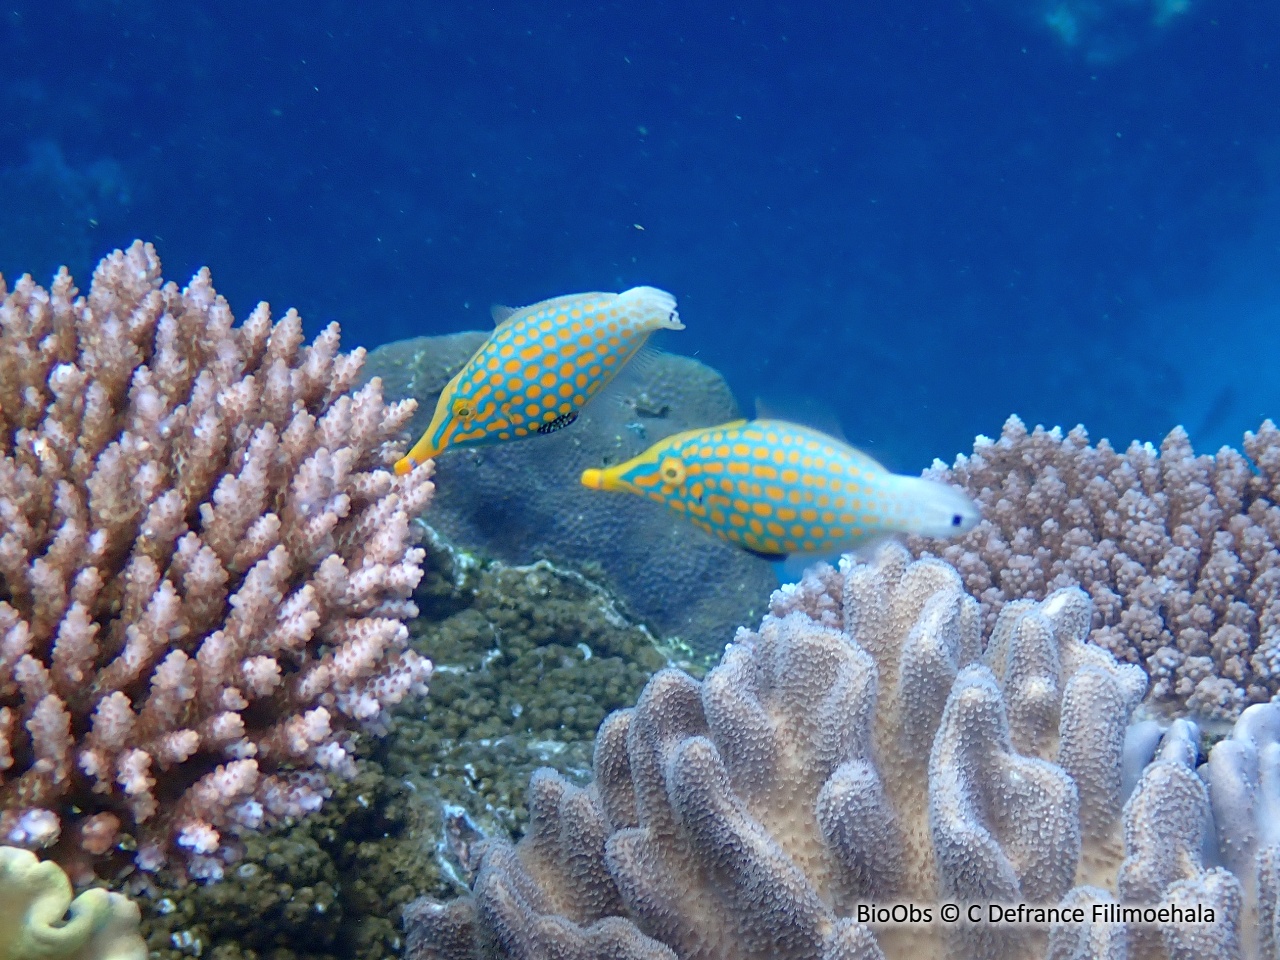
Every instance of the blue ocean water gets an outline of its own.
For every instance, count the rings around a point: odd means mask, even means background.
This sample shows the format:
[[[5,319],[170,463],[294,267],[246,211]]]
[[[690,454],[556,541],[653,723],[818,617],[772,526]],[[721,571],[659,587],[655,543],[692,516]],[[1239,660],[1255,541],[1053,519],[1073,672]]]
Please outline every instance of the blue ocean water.
[[[491,302],[520,304],[567,292],[654,284],[676,293],[687,329],[661,343],[721,369],[745,404],[755,396],[817,399],[831,406],[851,438],[899,470],[954,456],[1015,411],[1031,422],[1086,424],[1095,437],[1158,439],[1179,421],[1208,449],[1280,410],[1280,10],[1271,0],[923,0],[917,3],[597,3],[185,2],[181,0],[14,0],[0,14],[0,272],[47,278],[66,262],[83,283],[100,255],[139,236],[156,242],[170,277],[183,281],[205,263],[240,316],[260,299],[301,309],[312,331],[337,318],[349,346],[485,326]]]

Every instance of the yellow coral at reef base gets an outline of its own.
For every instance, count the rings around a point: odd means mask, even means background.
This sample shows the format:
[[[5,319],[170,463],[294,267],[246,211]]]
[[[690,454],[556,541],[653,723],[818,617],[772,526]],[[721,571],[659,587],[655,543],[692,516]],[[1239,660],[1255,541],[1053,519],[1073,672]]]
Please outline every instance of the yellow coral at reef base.
[[[17,848],[0,846],[0,960],[145,960],[148,951],[138,932],[139,908],[125,896],[100,889],[89,889],[73,899],[71,885],[63,871],[54,863],[40,860],[33,854]]]

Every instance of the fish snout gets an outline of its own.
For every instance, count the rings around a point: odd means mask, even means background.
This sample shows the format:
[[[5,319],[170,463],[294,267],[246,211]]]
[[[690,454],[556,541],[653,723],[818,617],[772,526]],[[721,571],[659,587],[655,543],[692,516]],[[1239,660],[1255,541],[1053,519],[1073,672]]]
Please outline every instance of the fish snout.
[[[589,489],[608,492],[638,492],[627,480],[623,479],[622,473],[617,466],[600,468],[589,468],[583,471],[580,480],[582,485]]]
[[[643,286],[629,289],[618,295],[618,303],[626,309],[636,309],[641,318],[647,317],[647,325],[650,329],[663,328],[674,330],[686,329],[679,316],[675,297],[669,293],[654,287]]]
[[[978,525],[981,519],[981,513],[976,503],[964,493],[952,487],[948,487],[940,493],[938,505],[944,515],[942,519],[947,532],[938,534],[942,536],[959,536],[968,532]]]
[[[977,504],[964,492],[945,483],[931,479],[898,476],[896,480],[900,491],[904,494],[913,509],[914,521],[906,531],[928,537],[949,538],[963,535],[978,525],[981,515]]]

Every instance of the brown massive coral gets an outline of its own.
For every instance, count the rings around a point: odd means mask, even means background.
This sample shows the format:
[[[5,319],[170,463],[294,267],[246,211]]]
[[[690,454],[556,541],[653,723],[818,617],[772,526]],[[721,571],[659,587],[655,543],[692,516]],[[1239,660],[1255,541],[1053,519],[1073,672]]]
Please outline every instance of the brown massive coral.
[[[274,325],[263,303],[238,327],[204,270],[183,290],[161,280],[155,249],[139,242],[102,260],[85,298],[63,270],[47,291],[23,276],[0,304],[0,842],[102,855],[118,843],[136,847],[138,864],[153,869],[177,848],[198,875],[215,876],[234,851],[234,834],[275,817],[312,810],[323,798],[323,770],[351,774],[350,731],[380,728],[388,707],[412,691],[423,692],[431,665],[408,649],[404,620],[417,612],[409,597],[422,572],[410,522],[430,497],[429,466],[400,479],[384,468],[398,455],[392,440],[413,412],[412,402],[386,407],[377,380],[351,394],[364,352],[340,353],[336,323],[304,347],[301,320],[292,310]]]
[[[672,669],[655,675],[634,709],[612,714],[598,734],[592,784],[579,790],[549,771],[534,775],[529,792],[530,828],[517,846],[495,841],[486,849],[471,897],[444,904],[423,899],[406,911],[412,960],[496,958],[611,960],[871,960],[878,958],[1031,958],[1123,960],[1128,957],[1238,957],[1243,946],[1275,959],[1276,850],[1267,783],[1280,774],[1280,705],[1252,707],[1213,773],[1196,775],[1196,727],[1182,720],[1162,736],[1150,726],[1125,726],[1146,687],[1141,671],[1086,641],[1092,616],[1089,598],[1075,587],[1003,607],[983,650],[980,609],[951,567],[937,560],[912,562],[894,545],[869,564],[814,568],[799,585],[779,592],[759,632],[744,631],[702,683]],[[1084,922],[990,924],[991,904],[1077,907]],[[1232,852],[1231,872],[1204,860],[1220,843]],[[1191,922],[1156,908],[1207,907]],[[1106,912],[1120,905],[1140,908],[1136,923]],[[961,907],[959,921],[941,912],[944,903]]]
[[[1196,455],[1181,427],[1171,431],[1159,448],[1135,443],[1119,454],[1104,439],[1091,447],[1084,429],[1029,431],[1013,416],[995,441],[979,437],[971,456],[960,456],[950,468],[938,463],[927,475],[963,487],[980,505],[984,519],[975,529],[953,542],[914,540],[909,544],[915,555],[937,555],[955,565],[991,624],[1005,603],[1019,598],[1042,598],[1061,586],[1080,585],[1095,601],[1092,640],[1125,661],[1143,665],[1152,681],[1152,700],[1205,717],[1235,719],[1247,704],[1265,702],[1280,692],[1280,431],[1269,421],[1244,438],[1243,453],[1225,446],[1214,456]]]

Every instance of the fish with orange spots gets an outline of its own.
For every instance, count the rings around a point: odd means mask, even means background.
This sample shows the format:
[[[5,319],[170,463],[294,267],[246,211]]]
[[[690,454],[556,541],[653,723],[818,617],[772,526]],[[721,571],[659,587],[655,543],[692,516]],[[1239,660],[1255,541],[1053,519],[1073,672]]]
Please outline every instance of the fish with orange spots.
[[[661,329],[683,330],[672,294],[643,285],[618,293],[584,293],[553,298],[517,310],[495,306],[496,330],[442,391],[431,422],[419,441],[395,466],[396,474],[404,474],[446,449],[499,443],[552,433],[573,423],[586,403],[602,389],[639,352],[652,332]]]
[[[782,420],[763,419],[739,421],[673,434],[627,462],[582,473],[581,483],[592,490],[623,491],[647,497],[683,515],[700,528],[773,561],[792,555],[824,556],[865,546],[895,534],[916,534],[933,537],[956,536],[973,528],[980,519],[978,508],[963,492],[935,480],[893,474],[872,458],[824,433]]]

